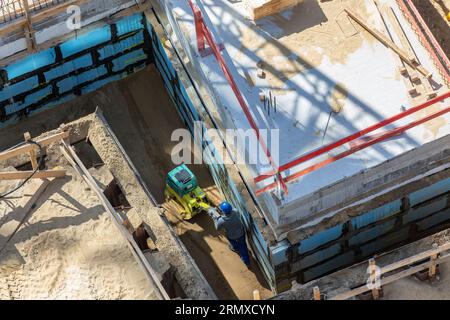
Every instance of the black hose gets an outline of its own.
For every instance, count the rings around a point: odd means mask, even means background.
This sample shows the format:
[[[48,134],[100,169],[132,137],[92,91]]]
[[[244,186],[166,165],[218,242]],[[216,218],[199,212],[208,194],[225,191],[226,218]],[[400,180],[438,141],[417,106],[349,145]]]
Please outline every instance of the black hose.
[[[43,164],[44,156],[43,157],[42,147],[40,144],[32,140],[26,141],[27,144],[33,144],[37,146],[38,146],[39,150],[40,159],[38,165],[30,176],[24,180],[21,184],[12,190],[4,194],[0,194],[0,199],[4,198],[17,191],[25,185],[36,173]]]

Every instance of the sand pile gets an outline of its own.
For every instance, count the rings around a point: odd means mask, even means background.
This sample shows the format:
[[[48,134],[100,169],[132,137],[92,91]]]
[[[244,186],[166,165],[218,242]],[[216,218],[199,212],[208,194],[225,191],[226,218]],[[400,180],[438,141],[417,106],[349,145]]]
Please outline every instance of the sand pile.
[[[39,199],[36,208],[0,254],[0,299],[146,299],[155,297],[142,270],[135,260],[119,232],[110,220],[94,193],[77,174],[71,170],[66,178],[53,181]],[[20,199],[0,202],[0,225],[14,216],[13,209]],[[14,195],[19,195],[27,191],[27,186]]]

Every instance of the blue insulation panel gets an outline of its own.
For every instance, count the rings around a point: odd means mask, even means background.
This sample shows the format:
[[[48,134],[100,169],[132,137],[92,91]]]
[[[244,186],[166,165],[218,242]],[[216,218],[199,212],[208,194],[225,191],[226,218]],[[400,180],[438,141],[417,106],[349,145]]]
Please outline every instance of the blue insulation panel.
[[[286,255],[286,251],[290,248],[290,244],[286,239],[275,246],[270,247],[271,254],[272,260],[273,265],[276,266],[288,261],[288,259]]]
[[[6,87],[1,91],[0,92],[0,101],[8,100],[9,99],[14,96],[22,94],[35,88],[39,85],[38,77],[37,76],[33,76],[24,80]]]
[[[101,80],[97,81],[89,85],[85,86],[82,90],[82,94],[85,94],[96,90],[111,82],[120,80],[122,77],[121,75],[117,75]]]
[[[92,58],[90,54],[87,54],[83,56],[67,62],[48,71],[44,73],[46,80],[49,81],[66,75],[77,70],[84,68],[90,67],[93,63]]]
[[[17,77],[24,75],[35,70],[55,63],[55,52],[53,48],[40,52],[34,54],[26,57],[19,62],[10,65],[5,68],[8,75],[8,79],[12,80]]]
[[[320,262],[331,258],[331,257],[335,256],[340,253],[341,249],[340,244],[336,244],[324,249],[316,252],[303,258],[299,262],[294,264],[293,270],[300,270],[305,269],[316,264]]]
[[[426,230],[436,225],[444,222],[448,222],[450,219],[450,209],[448,209],[435,214],[434,214],[427,218],[419,222],[418,221],[419,230]]]
[[[147,59],[147,55],[145,53],[142,49],[140,49],[124,55],[114,60],[113,61],[113,71],[115,72],[123,69],[127,67],[127,66],[138,62]]]
[[[27,106],[37,102],[43,99],[52,93],[52,86],[48,86],[44,88],[29,95],[25,98],[25,103],[23,104]]]
[[[100,60],[103,60],[132,48],[142,44],[144,41],[144,36],[143,32],[141,32],[131,37],[125,39],[119,42],[114,44],[108,45],[98,50],[98,51],[100,55]]]
[[[329,229],[325,230],[314,235],[300,242],[299,253],[302,254],[315,249],[323,245],[340,237],[342,234],[343,225],[342,224]]]
[[[354,237],[350,238],[349,243],[351,246],[364,243],[374,239],[390,231],[394,228],[395,224],[395,220],[389,220],[389,221],[379,224],[376,225],[369,229],[356,234]]]
[[[142,23],[142,16],[140,15],[134,15],[125,18],[116,23],[117,30],[117,34],[119,37],[127,33],[143,29],[145,27]]]
[[[353,251],[350,251],[338,256],[322,264],[321,264],[314,268],[309,269],[304,272],[304,277],[306,281],[309,281],[320,276],[337,269],[345,265],[351,264],[354,259],[354,255]]]
[[[62,51],[63,58],[66,58],[83,51],[90,48],[107,42],[111,40],[111,34],[109,25],[104,27],[100,28],[94,30],[74,39],[68,41],[60,45],[61,53]]]
[[[447,198],[445,197],[441,197],[443,198],[428,204],[420,206],[421,207],[414,208],[409,212],[403,216],[403,222],[404,224],[418,220],[422,218],[424,218],[431,214],[439,211],[444,209],[447,205]]]
[[[439,182],[428,187],[415,192],[411,193],[410,197],[410,202],[411,206],[414,206],[420,203],[444,193],[448,192],[450,189],[450,179],[446,179]]]
[[[362,215],[356,217],[352,219],[352,224],[354,228],[361,228],[386,218],[400,212],[402,204],[401,200],[397,200],[375,209],[369,212]]]

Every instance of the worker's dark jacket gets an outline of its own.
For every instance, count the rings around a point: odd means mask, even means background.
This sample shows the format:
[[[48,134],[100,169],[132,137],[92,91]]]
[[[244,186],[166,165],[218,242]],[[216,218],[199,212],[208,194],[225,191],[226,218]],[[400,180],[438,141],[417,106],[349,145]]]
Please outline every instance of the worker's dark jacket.
[[[227,215],[222,215],[221,217],[213,219],[217,230],[225,229],[227,238],[234,240],[241,238],[245,234],[245,230],[240,218],[240,214],[234,209],[231,214]]]

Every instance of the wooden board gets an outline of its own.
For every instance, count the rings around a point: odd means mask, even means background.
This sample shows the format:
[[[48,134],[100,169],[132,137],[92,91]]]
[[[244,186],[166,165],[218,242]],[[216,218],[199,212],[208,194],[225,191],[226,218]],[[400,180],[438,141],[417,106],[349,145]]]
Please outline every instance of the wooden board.
[[[425,69],[423,66],[417,65],[413,62],[407,52],[401,49],[394,43],[387,38],[381,33],[368,25],[364,21],[364,20],[355,13],[349,9],[344,9],[347,14],[367,31],[375,37],[375,38],[398,54],[403,61],[415,69],[428,78],[432,78],[432,73]]]
[[[3,180],[21,180],[26,179],[30,177],[34,171],[18,171],[14,172],[0,172],[0,181]],[[66,170],[45,170],[41,171],[38,171],[34,174],[32,178],[34,179],[55,178],[60,178],[65,176],[66,174]]]
[[[247,5],[250,12],[250,18],[256,21],[256,20],[278,13],[296,5],[302,2],[304,0],[264,0],[266,1],[258,0],[247,0]]]
[[[67,8],[72,5],[76,5],[80,6],[90,0],[74,0],[54,6],[53,6],[35,13],[30,10],[30,14],[28,18],[24,17],[7,24],[0,29],[0,35],[8,34],[14,31],[19,30],[29,23],[33,24],[40,21],[45,20],[52,16],[66,12]]]
[[[23,154],[28,153],[32,150],[37,150],[38,148],[36,145],[32,144],[27,144],[16,148],[12,150],[5,151],[0,153],[0,161],[2,161],[15,157],[15,156]],[[69,132],[64,132],[57,134],[47,137],[35,140],[38,143],[43,147],[47,146],[53,143],[61,140],[66,139],[69,137]]]
[[[401,26],[397,16],[392,8],[393,7],[386,7],[386,12],[390,19],[398,35],[403,48],[407,51],[409,55],[414,57],[420,63],[419,59],[416,54],[402,27]],[[433,94],[433,98],[436,94],[428,79],[420,79],[416,72],[416,74],[410,74],[413,82],[420,82],[422,85],[422,93],[426,95],[429,94]]]
[[[414,84],[416,80],[417,76],[417,71],[404,62],[395,52],[395,57],[397,64],[399,67],[399,73],[406,78],[406,83],[408,91],[412,95],[417,95],[417,89]],[[380,4],[378,0],[373,0],[377,8],[384,25],[385,29],[383,33],[387,33],[387,35],[394,44],[395,41],[389,28],[386,22],[385,15],[387,15],[386,10],[386,6]]]

